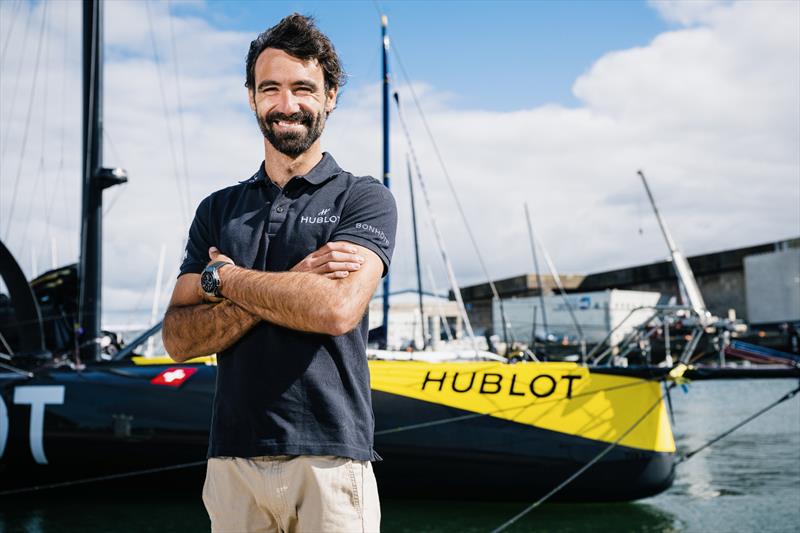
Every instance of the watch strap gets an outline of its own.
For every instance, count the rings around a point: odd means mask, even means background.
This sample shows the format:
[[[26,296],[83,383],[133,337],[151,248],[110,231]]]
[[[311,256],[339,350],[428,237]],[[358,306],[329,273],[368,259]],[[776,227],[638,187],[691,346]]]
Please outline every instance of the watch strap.
[[[206,268],[217,270],[219,268],[224,265],[228,265],[232,264],[232,263],[225,261],[216,261],[212,263]]]
[[[221,280],[217,271],[223,266],[232,264],[231,262],[223,261],[215,261],[207,266],[205,270],[206,272],[210,273],[214,280],[216,286],[213,293],[205,292],[210,296],[218,297],[218,298],[222,297],[220,293],[221,284]]]

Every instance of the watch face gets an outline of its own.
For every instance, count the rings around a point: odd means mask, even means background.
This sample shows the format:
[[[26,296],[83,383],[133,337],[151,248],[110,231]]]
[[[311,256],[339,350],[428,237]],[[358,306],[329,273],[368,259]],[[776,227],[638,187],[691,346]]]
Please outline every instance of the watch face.
[[[201,286],[204,292],[211,294],[216,293],[217,285],[212,273],[208,271],[204,271],[201,276]]]

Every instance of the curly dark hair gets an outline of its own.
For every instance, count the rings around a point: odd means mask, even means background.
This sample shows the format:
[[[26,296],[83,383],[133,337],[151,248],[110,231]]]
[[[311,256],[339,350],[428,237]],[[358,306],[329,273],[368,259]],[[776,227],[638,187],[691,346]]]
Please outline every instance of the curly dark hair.
[[[313,17],[294,13],[282,19],[279,23],[260,34],[250,45],[246,60],[246,79],[245,86],[253,91],[255,83],[254,69],[257,58],[267,48],[273,48],[281,50],[294,57],[304,60],[316,59],[323,70],[326,90],[342,87],[346,80],[346,76],[334,47],[329,38],[316,27]]]

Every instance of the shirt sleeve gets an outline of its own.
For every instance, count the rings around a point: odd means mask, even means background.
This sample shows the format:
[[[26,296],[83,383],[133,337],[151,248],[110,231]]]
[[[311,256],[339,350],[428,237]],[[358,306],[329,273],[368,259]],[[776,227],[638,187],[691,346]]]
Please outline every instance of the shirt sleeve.
[[[346,201],[340,220],[330,239],[332,241],[346,241],[368,248],[380,257],[384,265],[383,276],[387,275],[395,244],[397,221],[397,212],[395,200],[390,190],[377,180],[370,177],[365,177],[357,181],[352,192]]]
[[[205,268],[209,261],[208,250],[211,245],[211,230],[210,217],[211,197],[209,196],[201,202],[196,211],[195,216],[191,225],[185,250],[179,272],[178,277],[188,273],[193,273],[200,274]]]

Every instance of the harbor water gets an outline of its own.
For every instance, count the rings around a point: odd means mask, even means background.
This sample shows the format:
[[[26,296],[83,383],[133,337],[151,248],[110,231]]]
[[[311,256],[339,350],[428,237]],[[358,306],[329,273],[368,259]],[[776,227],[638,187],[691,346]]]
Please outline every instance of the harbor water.
[[[547,504],[534,510],[506,531],[583,532],[587,531],[688,532],[790,532],[800,530],[800,396],[780,405],[678,467],[674,486],[663,494],[637,502],[605,504]],[[200,488],[184,493],[159,490],[155,479],[152,489],[135,493],[78,487],[0,499],[0,533],[23,532],[188,532],[209,531],[209,524],[200,497]],[[675,420],[674,429],[679,451],[689,451],[699,446],[797,386],[796,380],[744,380],[691,383],[687,393],[677,389],[672,393]],[[382,505],[382,532],[489,532],[526,507],[525,502],[491,503],[454,501],[418,501],[410,494],[407,500],[385,500]]]

